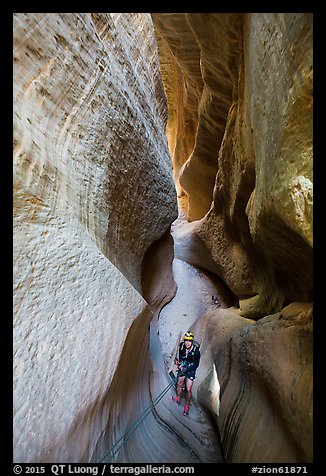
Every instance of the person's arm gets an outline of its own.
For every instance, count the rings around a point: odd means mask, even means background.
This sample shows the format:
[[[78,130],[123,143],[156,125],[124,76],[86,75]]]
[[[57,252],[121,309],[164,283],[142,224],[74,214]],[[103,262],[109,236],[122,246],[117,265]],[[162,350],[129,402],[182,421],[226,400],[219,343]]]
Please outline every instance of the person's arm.
[[[181,349],[182,349],[182,344],[184,343],[180,343],[179,350],[179,363],[178,367],[181,372],[186,371],[188,368],[188,362],[184,354]]]
[[[181,350],[181,346],[179,343],[179,347],[177,355],[175,359],[175,363],[178,367],[179,369],[180,365],[180,356]]]

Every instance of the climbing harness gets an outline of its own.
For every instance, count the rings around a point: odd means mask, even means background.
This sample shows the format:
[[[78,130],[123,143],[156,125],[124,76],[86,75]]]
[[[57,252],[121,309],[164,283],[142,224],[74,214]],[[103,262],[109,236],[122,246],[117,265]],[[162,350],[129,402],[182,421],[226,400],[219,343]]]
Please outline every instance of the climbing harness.
[[[107,462],[110,462],[120,449],[127,441],[130,437],[145,419],[153,410],[155,406],[163,397],[172,386],[177,381],[179,376],[176,378],[172,370],[169,374],[172,380],[168,385],[156,398],[151,404],[140,416],[128,429],[111,448],[106,454],[102,456],[98,463],[102,463],[108,457]]]

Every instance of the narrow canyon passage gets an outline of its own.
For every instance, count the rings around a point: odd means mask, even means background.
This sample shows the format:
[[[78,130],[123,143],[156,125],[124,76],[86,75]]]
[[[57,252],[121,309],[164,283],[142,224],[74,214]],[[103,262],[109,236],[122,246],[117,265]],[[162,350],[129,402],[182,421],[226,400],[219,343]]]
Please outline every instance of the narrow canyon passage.
[[[14,463],[90,463],[112,461],[122,463],[312,463],[312,429],[313,232],[312,115],[313,104],[312,13],[13,13],[13,153],[14,157],[13,218],[14,331],[13,335]],[[172,387],[153,409],[152,404],[171,380],[168,374],[178,341],[189,328],[201,344],[201,361],[197,371],[189,417],[171,401]],[[151,411],[131,435],[126,433],[149,407]],[[108,451],[127,434],[128,436],[112,459]]]
[[[175,246],[173,230],[182,228],[187,221],[183,209],[179,206],[179,215],[176,221],[171,225],[172,246],[171,237],[167,241],[170,247],[170,261],[172,258],[172,277],[176,285],[174,297],[166,303],[160,303],[154,313],[151,329],[150,346],[150,354],[153,367],[151,382],[153,389],[150,394],[155,395],[167,382],[167,373],[172,369],[176,375],[176,368],[173,364],[176,353],[176,348],[181,340],[184,333],[193,326],[194,322],[209,310],[226,306],[225,300],[230,303],[231,295],[222,284],[213,283],[204,273],[183,261],[175,258]],[[176,406],[171,397],[175,395],[175,385],[154,411],[163,424],[168,426],[171,431],[177,435],[183,446],[182,451],[178,450],[174,456],[175,448],[179,447],[172,437],[169,443],[172,447],[167,451],[159,439],[160,452],[165,453],[165,461],[207,463],[220,463],[224,462],[223,452],[220,443],[217,427],[200,406],[196,397],[196,387],[202,382],[198,377],[193,388],[193,396],[189,417],[182,416],[184,402],[182,398],[180,407]],[[168,289],[159,281],[166,276],[162,272],[167,255],[165,242],[162,251],[159,247],[161,243],[153,249],[152,264],[147,268],[154,282],[157,278],[156,290]],[[199,334],[196,339],[204,345]],[[201,351],[204,355],[205,349],[202,344]],[[156,301],[160,295],[159,291],[156,295]],[[202,375],[207,370],[202,368]],[[172,280],[167,281],[171,286]],[[202,361],[205,368],[204,356]]]
[[[179,200],[179,216],[171,226],[171,232],[174,242],[174,259],[172,264],[173,276],[177,285],[177,289],[175,297],[160,312],[158,319],[158,331],[162,345],[165,362],[169,365],[171,355],[175,353],[176,339],[180,339],[188,329],[192,328],[196,320],[208,312],[223,308],[231,307],[235,302],[235,298],[232,293],[222,281],[217,276],[202,269],[199,269],[183,260],[177,257],[179,248],[178,237],[187,226],[188,222],[185,212],[185,199],[181,197]],[[201,342],[201,335],[196,339]],[[235,312],[238,314],[238,308]]]
[[[177,348],[185,332],[193,329],[195,322],[208,312],[231,306],[234,299],[232,294],[218,277],[201,270],[173,256],[172,268],[173,278],[177,287],[175,296],[159,312],[151,327],[151,357],[155,368],[160,370],[163,375],[172,369],[176,375],[176,367],[173,363],[177,353]],[[197,378],[192,389],[192,399],[189,416],[185,418],[182,414],[184,399],[182,395],[180,408],[171,401],[171,397],[175,395],[175,386],[156,411],[158,415],[165,423],[169,422],[180,435],[184,434],[186,429],[191,432],[191,438],[185,434],[184,441],[193,440],[185,462],[220,463],[225,462],[216,423],[204,412],[197,400],[197,388],[202,382],[202,377],[208,370],[198,368],[197,373]],[[184,200],[179,198],[179,215],[177,219],[171,226],[171,235],[174,241],[174,256],[177,250],[177,231],[182,232],[183,227],[188,223],[183,207]],[[199,333],[195,338],[201,344],[202,364],[205,368],[205,344],[202,337]],[[219,385],[217,377],[214,390],[217,394],[217,408],[219,407],[218,394]],[[163,358],[164,364],[158,361]]]
[[[216,424],[201,408],[194,393],[190,416],[186,418],[182,415],[181,407],[176,407],[171,398],[175,393],[174,387],[153,407],[153,403],[171,381],[168,375],[169,364],[166,353],[167,347],[161,337],[167,332],[170,337],[169,344],[174,346],[176,337],[180,334],[176,327],[178,319],[174,318],[175,314],[188,310],[192,313],[191,321],[183,322],[179,319],[179,328],[183,329],[207,310],[225,305],[224,300],[230,299],[225,286],[214,284],[205,275],[186,263],[174,258],[173,234],[168,231],[163,238],[155,242],[145,257],[143,267],[142,292],[150,306],[153,315],[142,316],[131,328],[110,390],[104,403],[109,415],[103,434],[92,451],[90,462],[143,463],[224,463],[224,459]],[[186,220],[182,213],[173,225],[180,228]],[[171,274],[171,262],[178,264],[180,270]],[[169,322],[164,325],[165,331],[161,331],[164,316],[169,317]],[[194,281],[193,286],[189,286],[189,279]],[[137,428],[129,434],[136,422]],[[206,372],[204,363],[202,373]],[[127,435],[126,442],[122,437]],[[192,302],[188,303],[191,295]]]

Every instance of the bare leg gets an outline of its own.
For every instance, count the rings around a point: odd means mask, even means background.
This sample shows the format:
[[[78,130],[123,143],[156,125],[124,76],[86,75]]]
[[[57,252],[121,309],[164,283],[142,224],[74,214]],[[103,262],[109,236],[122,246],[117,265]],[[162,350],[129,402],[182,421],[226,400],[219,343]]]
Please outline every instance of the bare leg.
[[[192,390],[193,381],[187,378],[186,379],[186,392],[185,399],[186,405],[188,405],[189,406],[192,395]]]
[[[176,392],[177,392],[177,396],[179,397],[181,396],[183,384],[185,377],[180,377],[178,380]]]

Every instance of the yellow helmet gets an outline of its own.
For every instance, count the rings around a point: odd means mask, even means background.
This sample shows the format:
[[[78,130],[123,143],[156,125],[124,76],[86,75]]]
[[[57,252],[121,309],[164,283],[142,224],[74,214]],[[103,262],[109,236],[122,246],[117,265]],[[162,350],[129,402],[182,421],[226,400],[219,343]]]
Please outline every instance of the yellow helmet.
[[[191,331],[187,331],[184,336],[184,340],[186,340],[193,341],[194,339],[194,335]]]

